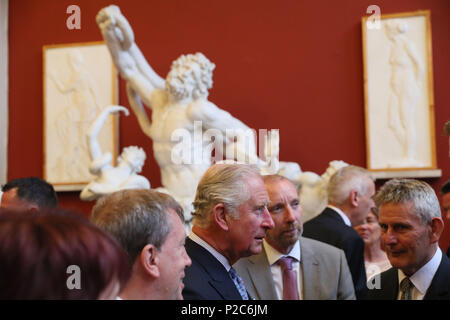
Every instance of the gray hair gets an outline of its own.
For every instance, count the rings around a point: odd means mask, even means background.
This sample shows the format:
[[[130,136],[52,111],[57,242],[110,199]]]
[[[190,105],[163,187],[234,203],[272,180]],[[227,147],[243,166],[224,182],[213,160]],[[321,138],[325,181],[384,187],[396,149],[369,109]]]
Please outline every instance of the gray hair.
[[[414,208],[414,212],[421,220],[425,224],[429,224],[434,217],[441,218],[441,212],[438,199],[434,190],[425,182],[413,179],[392,179],[385,183],[380,189],[374,198],[377,208],[383,205],[391,203],[398,204],[402,204],[412,202]]]
[[[226,209],[234,219],[238,219],[237,211],[238,207],[251,198],[246,181],[252,177],[260,177],[258,169],[254,165],[234,164],[216,164],[209,168],[203,176],[198,185],[196,195],[193,204],[194,208],[193,217],[193,224],[204,229],[209,226],[211,219],[211,212],[214,206],[222,202]]]
[[[368,170],[357,166],[350,165],[340,169],[333,174],[329,181],[327,189],[328,195],[328,201],[330,204],[341,205],[345,203],[349,196],[352,190],[356,190],[360,195],[366,195],[368,191],[370,184],[369,185],[368,180],[374,181],[374,179]]]
[[[159,250],[173,227],[168,218],[168,210],[173,209],[183,222],[184,221],[183,210],[181,206],[169,195],[152,190],[136,189],[119,191],[103,197],[99,199],[93,208],[90,220],[99,227],[113,236],[119,241],[127,253],[132,264],[147,244],[152,244]]]

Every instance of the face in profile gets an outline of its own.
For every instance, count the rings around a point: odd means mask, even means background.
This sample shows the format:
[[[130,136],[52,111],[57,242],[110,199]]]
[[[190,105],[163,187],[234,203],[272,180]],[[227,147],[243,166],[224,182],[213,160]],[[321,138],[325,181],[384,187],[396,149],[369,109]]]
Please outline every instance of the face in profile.
[[[442,207],[444,211],[445,216],[448,222],[450,223],[450,192],[445,194],[442,197]]]
[[[380,240],[381,234],[381,229],[378,222],[377,216],[371,211],[368,215],[367,218],[364,223],[355,227],[355,229],[361,237],[366,245],[370,245],[376,243]]]
[[[302,209],[300,203],[299,196],[295,187],[290,181],[283,180],[272,182],[267,182],[266,185],[270,200],[269,211],[274,222],[275,227],[267,232],[266,241],[273,247],[282,253],[288,253],[292,248],[302,234],[302,223],[301,219],[302,215]]]
[[[229,227],[231,246],[233,251],[230,255],[237,260],[237,259],[260,253],[262,249],[263,240],[266,235],[267,230],[272,229],[274,225],[273,221],[267,209],[267,205],[269,202],[268,194],[263,181],[261,177],[255,176],[247,180],[247,186],[251,198],[239,206],[237,210],[238,218],[236,219],[230,218],[229,223]]]
[[[379,209],[379,222],[381,229],[381,238],[383,243],[389,260],[392,266],[401,269],[405,274],[409,276],[413,274],[425,264],[432,256],[434,252],[431,227],[423,222],[415,213],[412,201],[405,203],[389,203],[381,205]]]
[[[169,300],[183,300],[182,291],[184,287],[183,280],[185,274],[184,269],[191,265],[191,261],[184,247],[186,235],[183,225],[180,218],[174,211],[170,209],[168,216],[171,226],[171,231],[167,236],[165,241],[158,252],[161,289],[162,296],[165,296],[160,299]]]
[[[356,212],[352,217],[351,221],[353,225],[359,225],[363,223],[367,217],[368,214],[375,208],[375,204],[373,198],[375,194],[375,184],[371,179],[367,179],[366,183],[368,184],[366,194],[359,194],[359,192],[357,196],[358,202],[358,206]]]

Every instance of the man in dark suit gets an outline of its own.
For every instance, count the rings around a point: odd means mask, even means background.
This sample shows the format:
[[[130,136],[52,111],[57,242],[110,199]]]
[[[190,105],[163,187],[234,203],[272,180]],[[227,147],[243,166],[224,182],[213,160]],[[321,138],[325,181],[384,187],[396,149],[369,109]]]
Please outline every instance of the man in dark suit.
[[[412,300],[433,299],[441,299],[450,300],[450,261],[438,247],[438,242],[444,228],[438,199],[433,189],[424,182],[412,179],[394,179],[387,182],[380,190],[375,198],[380,217],[379,221],[382,231],[381,239],[391,264],[394,267],[380,274],[379,285],[374,284],[368,292],[368,299]]]
[[[305,222],[303,236],[327,243],[343,250],[345,254],[349,267],[351,273],[357,299],[361,299],[365,297],[366,287],[366,275],[364,261],[364,243],[360,236],[352,227],[363,223],[371,209],[375,206],[372,198],[375,193],[375,186],[372,178],[369,172],[362,168],[355,166],[347,166],[337,171],[330,179],[327,190],[328,192],[328,207],[319,215],[306,223]]]
[[[185,244],[186,250],[192,261],[192,265],[186,269],[183,294],[184,299],[201,300],[235,300],[250,299],[243,281],[231,266],[242,257],[249,256],[261,252],[263,240],[266,235],[266,230],[274,228],[274,223],[267,209],[269,198],[263,181],[256,168],[248,165],[228,164],[216,164],[207,170],[199,183],[194,201],[193,228]]]
[[[444,214],[449,224],[450,222],[450,180],[449,180],[441,187],[440,192],[442,196],[442,208],[444,212]],[[450,246],[447,250],[447,256],[450,257]]]

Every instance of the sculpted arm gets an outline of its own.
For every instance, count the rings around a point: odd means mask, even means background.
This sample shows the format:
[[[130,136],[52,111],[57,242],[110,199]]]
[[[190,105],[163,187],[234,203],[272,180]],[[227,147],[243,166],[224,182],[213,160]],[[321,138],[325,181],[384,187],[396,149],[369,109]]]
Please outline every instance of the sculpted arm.
[[[230,113],[226,111],[221,109],[214,104],[206,100],[204,100],[190,106],[187,112],[189,117],[194,121],[202,121],[203,127],[207,129],[213,128],[222,131],[224,134],[227,129],[229,132],[234,131],[239,129],[244,130],[251,129],[241,121],[233,117]]]
[[[129,112],[126,108],[119,106],[111,106],[104,109],[97,117],[91,125],[88,131],[87,139],[90,155],[93,161],[97,160],[103,156],[100,145],[97,138],[99,133],[100,132],[107,117],[111,114],[115,112],[122,111],[128,116]]]
[[[115,65],[119,71],[121,75],[139,96],[148,107],[153,108],[152,94],[155,89],[164,89],[165,81],[152,69],[135,43],[133,31],[127,20],[121,13],[118,7],[112,5],[101,10],[97,16],[97,22],[111,54]]]
[[[225,152],[224,154],[226,159],[247,162],[260,165],[265,165],[257,156],[256,147],[256,139],[254,131],[238,119],[233,117],[230,113],[219,108],[215,105],[207,100],[204,100],[195,104],[189,108],[188,112],[193,121],[202,121],[202,125],[205,130],[212,129],[218,130],[221,134],[221,137],[216,137],[216,148],[218,147],[222,150],[222,141],[225,141]]]

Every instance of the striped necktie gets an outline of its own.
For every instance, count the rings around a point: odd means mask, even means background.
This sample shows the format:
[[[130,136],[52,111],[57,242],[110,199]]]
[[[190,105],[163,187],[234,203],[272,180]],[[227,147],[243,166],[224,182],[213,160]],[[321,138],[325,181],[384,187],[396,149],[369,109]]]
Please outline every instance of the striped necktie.
[[[401,282],[400,285],[400,289],[401,295],[400,300],[412,300],[412,289],[414,288],[414,284],[410,281],[409,277],[405,277]]]

